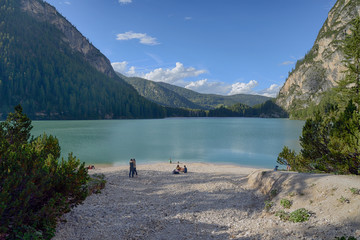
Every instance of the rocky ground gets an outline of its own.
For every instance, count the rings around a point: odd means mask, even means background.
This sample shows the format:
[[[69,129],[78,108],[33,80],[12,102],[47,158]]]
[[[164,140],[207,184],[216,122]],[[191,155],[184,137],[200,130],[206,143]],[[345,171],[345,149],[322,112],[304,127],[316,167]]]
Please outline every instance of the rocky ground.
[[[110,167],[90,170],[91,174],[105,174],[107,183],[101,193],[89,196],[85,201],[63,217],[57,228],[55,239],[150,239],[267,239],[334,239],[345,235],[360,238],[360,195],[350,191],[350,188],[360,189],[360,178],[355,176],[335,176],[268,171],[234,166],[197,163],[187,164],[189,172],[177,175],[170,173],[176,165],[170,164],[160,164],[142,165],[138,164],[137,168],[139,175],[134,178],[128,178],[128,167]],[[312,213],[308,221],[301,223],[280,220],[275,214],[279,209],[289,212],[304,207]],[[285,198],[292,202],[290,209],[284,209],[279,202]],[[272,207],[265,211],[265,203],[271,203]]]

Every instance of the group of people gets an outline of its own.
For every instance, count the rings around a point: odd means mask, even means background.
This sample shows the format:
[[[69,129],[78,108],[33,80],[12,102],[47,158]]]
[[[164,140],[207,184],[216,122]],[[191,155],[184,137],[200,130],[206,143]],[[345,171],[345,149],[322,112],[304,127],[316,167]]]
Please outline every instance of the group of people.
[[[187,173],[187,168],[185,164],[183,168],[178,165],[177,166],[173,171],[173,174],[179,174],[180,172]]]
[[[135,173],[137,177],[138,174],[136,170],[136,160],[134,159],[130,159],[129,166],[130,164],[129,178],[132,177],[133,179],[134,175]]]
[[[129,164],[130,165],[129,178],[131,177],[133,178],[135,174],[137,176],[138,174],[136,168],[136,160],[134,159],[130,159]],[[175,174],[179,174],[180,172],[187,173],[187,168],[185,164],[184,167],[180,167],[179,164],[178,164],[175,169],[174,169],[172,173]]]

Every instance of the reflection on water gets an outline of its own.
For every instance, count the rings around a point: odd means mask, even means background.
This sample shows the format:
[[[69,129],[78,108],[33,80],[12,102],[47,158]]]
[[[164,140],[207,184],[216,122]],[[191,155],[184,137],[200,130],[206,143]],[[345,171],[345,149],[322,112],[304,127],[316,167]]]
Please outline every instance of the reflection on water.
[[[169,118],[171,119],[141,120],[106,120],[84,121],[34,121],[32,135],[37,136],[45,132],[54,135],[59,139],[63,156],[70,152],[88,164],[112,164],[116,165],[127,164],[130,158],[136,158],[138,163],[151,162],[168,162],[170,157],[174,161],[187,162],[191,161],[204,162],[221,162],[260,167],[273,167],[276,163],[277,156],[285,144],[294,149],[299,150],[299,138],[304,122],[285,119],[235,118]]]

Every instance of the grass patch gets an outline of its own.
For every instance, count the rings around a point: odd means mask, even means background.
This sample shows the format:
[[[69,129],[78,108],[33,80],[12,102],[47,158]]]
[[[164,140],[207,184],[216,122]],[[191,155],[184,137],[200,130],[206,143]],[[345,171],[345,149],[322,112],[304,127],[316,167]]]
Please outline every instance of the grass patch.
[[[350,200],[349,199],[344,197],[345,196],[341,196],[340,199],[337,199],[342,203],[350,203]]]
[[[350,188],[351,193],[353,193],[355,195],[360,195],[360,189],[356,188]]]
[[[281,199],[280,204],[282,206],[285,208],[289,209],[292,205],[292,202],[290,200],[286,199]]]

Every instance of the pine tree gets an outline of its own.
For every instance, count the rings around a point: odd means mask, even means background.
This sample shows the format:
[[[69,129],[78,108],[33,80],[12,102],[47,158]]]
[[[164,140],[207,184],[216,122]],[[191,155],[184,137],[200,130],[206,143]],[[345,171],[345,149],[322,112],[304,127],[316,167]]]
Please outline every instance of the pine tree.
[[[360,98],[359,99],[360,86],[360,17],[358,17],[352,21],[352,26],[350,29],[351,34],[350,34],[345,37],[343,50],[344,54],[344,58],[343,62],[346,68],[346,77],[339,81],[336,90],[338,92],[338,96],[345,108],[349,100],[353,100],[353,101],[359,110]]]

